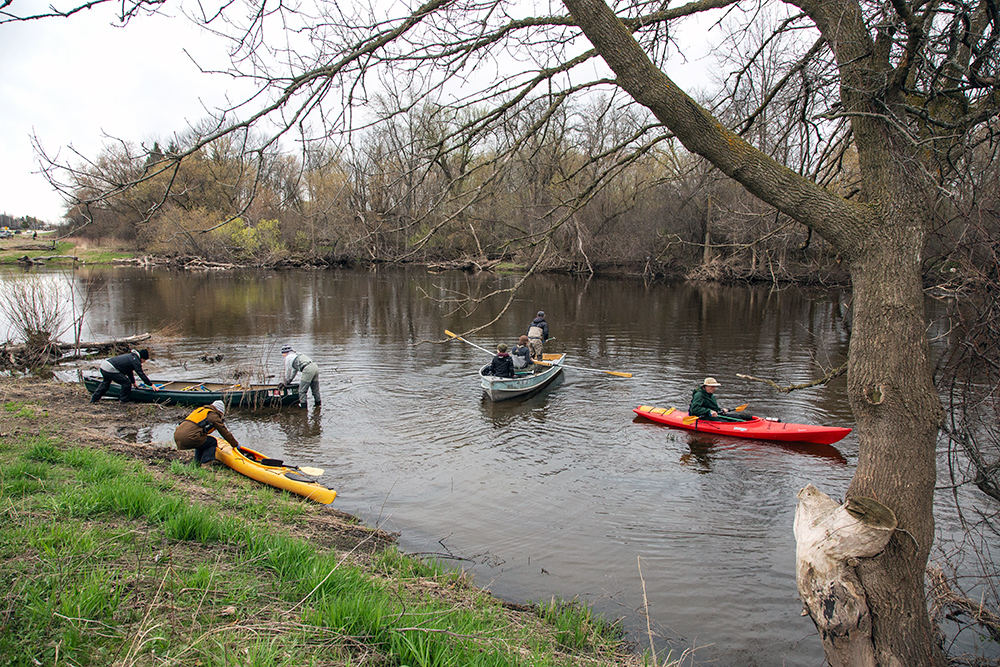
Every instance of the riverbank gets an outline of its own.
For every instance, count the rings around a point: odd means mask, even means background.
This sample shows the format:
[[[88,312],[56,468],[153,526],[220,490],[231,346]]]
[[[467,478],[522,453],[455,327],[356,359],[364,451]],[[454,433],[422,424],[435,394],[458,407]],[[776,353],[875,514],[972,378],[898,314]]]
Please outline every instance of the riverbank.
[[[185,409],[107,401],[91,405],[80,385],[45,380],[0,378],[0,488],[5,512],[0,535],[0,578],[12,583],[5,593],[0,614],[0,652],[11,665],[59,664],[96,665],[226,664],[255,665],[640,665],[643,661],[622,644],[620,633],[580,605],[555,602],[538,607],[507,604],[474,587],[464,574],[399,554],[392,534],[363,525],[352,516],[258,484],[220,465],[192,467],[189,454],[161,444],[136,444],[127,437],[151,421],[181,420]]]

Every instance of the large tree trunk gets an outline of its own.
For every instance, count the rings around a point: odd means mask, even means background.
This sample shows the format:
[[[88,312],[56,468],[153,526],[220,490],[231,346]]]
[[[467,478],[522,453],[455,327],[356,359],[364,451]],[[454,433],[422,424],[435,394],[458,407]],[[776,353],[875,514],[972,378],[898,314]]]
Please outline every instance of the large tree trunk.
[[[848,393],[857,420],[860,443],[859,466],[846,495],[874,498],[895,513],[899,527],[880,554],[859,559],[856,571],[869,612],[855,616],[860,625],[870,616],[871,658],[878,667],[919,667],[945,664],[935,642],[924,597],[923,576],[933,536],[932,502],[935,477],[934,451],[941,409],[931,381],[919,265],[925,225],[916,183],[903,170],[918,170],[906,144],[885,120],[865,107],[873,99],[881,72],[864,70],[870,39],[863,29],[863,14],[853,1],[824,0],[810,7],[824,36],[842,61],[842,77],[851,91],[843,95],[845,106],[858,111],[855,135],[866,188],[864,203],[848,202],[762,154],[726,128],[653,65],[626,27],[602,0],[563,0],[576,22],[617,77],[617,83],[673,131],[687,149],[706,158],[756,196],[824,236],[850,263],[853,287],[854,323],[849,354]]]

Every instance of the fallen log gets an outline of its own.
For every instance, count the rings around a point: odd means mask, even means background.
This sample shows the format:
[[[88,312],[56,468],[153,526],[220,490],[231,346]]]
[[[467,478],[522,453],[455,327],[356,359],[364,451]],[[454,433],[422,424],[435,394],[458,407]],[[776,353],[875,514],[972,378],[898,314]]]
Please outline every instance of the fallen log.
[[[97,355],[126,352],[137,343],[150,339],[152,335],[148,332],[114,340],[82,342],[77,343],[49,342],[41,347],[8,343],[0,344],[0,364],[11,367],[35,366],[40,362],[46,364],[52,364],[81,359]]]

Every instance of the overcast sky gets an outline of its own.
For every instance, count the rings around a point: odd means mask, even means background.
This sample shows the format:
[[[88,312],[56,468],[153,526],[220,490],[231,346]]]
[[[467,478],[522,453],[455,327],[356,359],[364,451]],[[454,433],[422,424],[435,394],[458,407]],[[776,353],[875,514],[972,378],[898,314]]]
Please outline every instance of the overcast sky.
[[[48,19],[0,25],[0,204],[0,211],[19,217],[27,214],[55,223],[63,214],[62,200],[41,175],[30,139],[33,132],[47,152],[67,155],[65,147],[71,144],[87,157],[95,157],[106,140],[104,133],[138,142],[153,137],[167,137],[206,115],[203,104],[220,105],[226,83],[201,74],[182,49],[194,50],[200,58],[222,58],[217,41],[206,38],[183,18],[139,17],[123,29],[112,27],[113,7],[102,7],[67,19]]]
[[[30,138],[33,133],[47,153],[69,159],[68,145],[89,158],[95,158],[110,135],[135,142],[166,139],[208,115],[205,109],[223,105],[227,91],[235,100],[240,96],[232,91],[230,78],[204,76],[184,51],[191,53],[204,65],[223,69],[227,61],[221,41],[205,34],[183,17],[160,16],[138,17],[124,28],[112,27],[114,7],[100,7],[63,20],[54,18],[0,25],[0,188],[0,211],[17,217],[28,215],[58,223],[64,211],[62,200],[39,172],[40,168]],[[672,68],[670,74],[680,84],[703,85],[701,67],[691,53],[682,71]],[[698,40],[689,26],[684,37],[704,54],[706,47],[704,34]],[[49,0],[25,0],[18,5],[32,4],[47,5]]]

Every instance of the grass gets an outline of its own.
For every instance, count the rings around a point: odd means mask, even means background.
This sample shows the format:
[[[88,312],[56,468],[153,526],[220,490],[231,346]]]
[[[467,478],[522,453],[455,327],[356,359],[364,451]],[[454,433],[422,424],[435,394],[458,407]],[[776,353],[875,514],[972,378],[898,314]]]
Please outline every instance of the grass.
[[[72,239],[55,242],[54,247],[47,235],[33,241],[29,235],[22,235],[7,239],[0,240],[0,264],[14,264],[19,259],[26,256],[32,259],[54,256],[76,256],[80,262],[88,264],[107,264],[116,259],[129,259],[135,257],[137,253],[118,248],[119,243],[111,243],[108,247],[92,246],[82,239]],[[69,258],[50,261],[73,262]],[[20,249],[31,245],[34,249]]]
[[[622,651],[620,632],[580,605],[554,602],[531,613],[517,613],[471,585],[464,573],[402,555],[396,548],[370,549],[361,535],[350,548],[334,548],[296,534],[293,527],[315,521],[317,510],[306,501],[235,477],[226,469],[193,467],[174,462],[154,472],[143,463],[105,450],[69,445],[36,419],[36,429],[14,429],[0,443],[0,579],[10,584],[0,603],[0,654],[8,665],[181,665],[262,667],[376,664],[421,667],[528,665],[534,666],[640,664]],[[3,414],[35,418],[35,405],[4,403]]]

